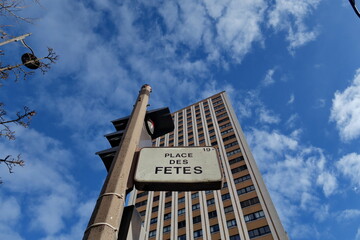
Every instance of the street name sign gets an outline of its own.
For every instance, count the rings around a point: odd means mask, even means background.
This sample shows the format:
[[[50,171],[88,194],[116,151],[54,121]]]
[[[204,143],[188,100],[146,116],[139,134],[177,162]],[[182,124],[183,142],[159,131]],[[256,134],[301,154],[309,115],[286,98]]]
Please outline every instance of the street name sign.
[[[214,190],[221,189],[222,183],[222,172],[217,151],[214,147],[167,147],[157,148],[144,148],[140,150],[137,167],[134,179],[136,189],[147,191],[191,191]]]

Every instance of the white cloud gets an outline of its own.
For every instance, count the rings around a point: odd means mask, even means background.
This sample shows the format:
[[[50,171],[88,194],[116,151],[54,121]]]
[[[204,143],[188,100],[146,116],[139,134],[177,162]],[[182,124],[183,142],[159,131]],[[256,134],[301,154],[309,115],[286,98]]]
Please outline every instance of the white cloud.
[[[275,124],[280,122],[280,117],[276,115],[270,110],[266,109],[263,107],[258,110],[259,116],[259,121],[263,123],[271,124]]]
[[[342,174],[348,177],[349,177],[352,182],[353,185],[360,186],[360,155],[356,153],[351,153],[342,157],[336,164],[337,167]]]
[[[61,143],[54,139],[46,136],[32,129],[26,129],[14,126],[13,130],[17,131],[17,140],[14,142],[0,140],[0,152],[15,155],[22,153],[22,158],[26,160],[24,168],[16,167],[13,174],[8,174],[6,168],[0,167],[0,175],[4,182],[1,189],[1,196],[8,196],[5,198],[0,196],[2,204],[0,208],[4,222],[0,219],[0,228],[3,230],[0,236],[8,236],[0,239],[21,239],[22,232],[17,227],[17,231],[10,231],[11,226],[18,226],[25,223],[28,231],[36,231],[47,236],[53,236],[61,232],[65,233],[70,230],[65,228],[67,219],[72,219],[75,224],[80,215],[76,211],[77,207],[82,204],[83,200],[79,197],[83,194],[76,187],[77,183],[74,181],[69,169],[73,166],[73,155],[63,147]],[[91,212],[85,212],[81,214],[89,216]],[[82,222],[82,231],[85,227],[85,223]],[[78,239],[78,237],[74,237],[69,239]]]
[[[276,0],[275,4],[271,9],[269,13],[269,25],[278,31],[283,30],[287,32],[287,39],[289,42],[289,51],[292,52],[297,48],[304,45],[309,42],[314,40],[318,34],[318,30],[309,30],[305,22],[305,18],[316,8],[320,1],[321,0],[305,0],[301,1],[285,0]]]
[[[337,218],[339,222],[345,221],[348,220],[352,221],[353,220],[360,217],[360,209],[346,209],[339,213],[338,217]]]
[[[273,78],[274,72],[275,74],[275,69],[269,69],[267,72],[265,77],[262,82],[262,85],[266,87],[267,86],[271,85],[271,84],[275,83],[275,80]]]
[[[20,216],[21,210],[21,208],[16,198],[12,197],[7,198],[3,197],[0,194],[0,203],[1,201],[0,209],[1,215],[0,222],[1,224],[5,223],[9,223],[13,225],[16,221],[17,222]]]
[[[321,198],[328,197],[336,192],[338,186],[336,177],[331,172],[328,167],[326,158],[322,150],[318,148],[310,146],[305,146],[299,142],[297,133],[288,136],[276,131],[266,131],[253,128],[248,132],[246,132],[246,136],[272,198],[282,221],[291,236],[301,238],[301,233],[296,230],[296,226],[302,221],[297,218],[301,211],[306,211],[314,216],[317,220],[322,221],[329,215],[329,206],[323,204]],[[317,186],[323,191],[324,196],[314,187]],[[304,228],[312,228],[312,225],[303,225]]]
[[[321,172],[317,179],[317,184],[323,186],[323,191],[326,196],[330,196],[336,190],[338,186],[335,176],[327,172]]]
[[[228,84],[226,84],[219,86],[216,81],[212,80],[213,81],[209,81],[204,85],[200,94],[200,96],[199,100],[209,97],[213,95],[222,91],[226,91],[226,92],[231,99],[231,97],[235,90],[232,85]]]
[[[287,103],[288,105],[289,103],[289,105],[294,103],[295,99],[295,97],[293,93],[292,95],[291,93],[290,98]]]
[[[287,127],[288,128],[294,128],[295,126],[296,121],[299,119],[299,115],[297,114],[292,114],[288,119],[285,124]]]
[[[321,108],[325,107],[326,101],[325,99],[317,99],[314,105],[314,108]]]
[[[357,230],[356,237],[355,235],[355,240],[360,240],[360,226]]]
[[[340,134],[341,139],[345,141],[349,141],[358,138],[360,135],[360,69],[358,69],[354,77],[353,83],[342,92],[336,91],[332,102],[332,106],[331,111],[330,120],[335,122]]]

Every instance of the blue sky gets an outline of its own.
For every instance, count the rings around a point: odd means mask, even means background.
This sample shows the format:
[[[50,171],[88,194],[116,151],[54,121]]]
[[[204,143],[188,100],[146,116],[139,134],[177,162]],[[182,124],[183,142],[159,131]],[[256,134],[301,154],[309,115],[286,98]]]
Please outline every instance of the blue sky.
[[[360,37],[358,33],[360,22],[346,0],[296,0],[158,1],[112,1],[108,0],[88,1],[52,0],[26,8],[22,14],[39,19],[33,24],[12,27],[7,30],[15,35],[32,32],[27,41],[38,56],[46,54],[46,46],[53,47],[60,56],[58,63],[45,75],[38,73],[28,80],[15,83],[8,79],[1,88],[1,101],[5,102],[8,112],[15,112],[26,104],[38,112],[28,130],[15,126],[17,140],[11,142],[0,138],[0,155],[21,153],[26,162],[26,167],[15,169],[15,174],[9,174],[5,166],[0,166],[0,175],[4,183],[0,187],[0,239],[43,239],[81,239],[106,173],[101,161],[94,153],[109,146],[103,135],[113,131],[110,121],[129,114],[140,86],[146,82],[153,87],[150,103],[152,108],[167,106],[174,111],[225,89],[229,95],[285,228],[292,239],[360,239],[360,152],[359,148],[360,126]],[[17,42],[2,47],[8,54],[1,59],[14,64],[25,49]],[[1,23],[17,25],[11,18],[2,18]]]

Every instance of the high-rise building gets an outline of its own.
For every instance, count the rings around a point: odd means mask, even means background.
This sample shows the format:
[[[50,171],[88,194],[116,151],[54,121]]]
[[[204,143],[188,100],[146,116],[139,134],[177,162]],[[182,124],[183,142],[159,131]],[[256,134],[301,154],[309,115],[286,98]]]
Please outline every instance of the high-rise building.
[[[160,147],[183,146],[212,146],[218,149],[224,176],[224,183],[221,190],[192,192],[175,192],[133,191],[130,200],[136,207],[142,218],[147,235],[147,239],[172,239],[176,240],[195,239],[219,239],[242,240],[249,239],[268,240],[273,239],[284,240],[288,239],[257,166],[248,146],[234,111],[225,92],[222,92],[173,113],[175,127],[174,131],[156,139],[153,145]]]

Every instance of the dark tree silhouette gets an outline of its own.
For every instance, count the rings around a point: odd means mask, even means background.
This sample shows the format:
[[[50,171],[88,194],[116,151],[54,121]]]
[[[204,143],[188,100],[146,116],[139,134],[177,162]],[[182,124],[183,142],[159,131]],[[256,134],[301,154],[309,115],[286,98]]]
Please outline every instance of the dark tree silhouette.
[[[34,22],[34,19],[26,17],[20,15],[21,11],[26,7],[24,0],[0,0],[0,18],[2,23],[7,22],[7,25],[0,25],[0,47],[7,44],[15,44],[15,42],[21,42],[31,52],[19,57],[19,62],[10,64],[4,63],[1,58],[7,53],[4,50],[0,48],[0,88],[3,87],[3,82],[10,79],[16,82],[21,79],[25,80],[35,73],[33,71],[40,71],[44,74],[50,69],[51,65],[57,61],[58,57],[52,48],[48,48],[48,54],[40,58],[36,57],[33,50],[25,43],[25,38],[32,34],[26,34],[19,36],[14,36],[10,34],[5,30],[12,28],[21,22],[29,23],[30,24]],[[20,111],[15,114],[8,114],[5,108],[5,104],[0,98],[0,138],[2,137],[9,140],[15,140],[15,133],[12,129],[12,126],[17,125],[28,127],[33,116],[37,113],[26,106],[24,106],[22,111]],[[14,157],[10,155],[1,156],[4,153],[0,153],[0,163],[6,166],[11,174],[15,166],[24,166],[24,160],[22,160],[20,154],[18,156]],[[39,4],[38,0],[33,0],[34,3]],[[0,183],[2,183],[1,178]]]

